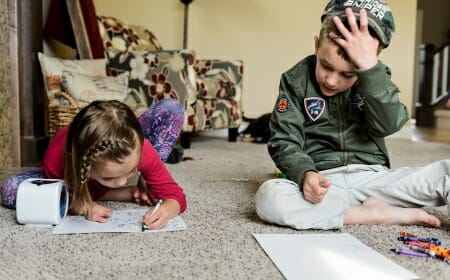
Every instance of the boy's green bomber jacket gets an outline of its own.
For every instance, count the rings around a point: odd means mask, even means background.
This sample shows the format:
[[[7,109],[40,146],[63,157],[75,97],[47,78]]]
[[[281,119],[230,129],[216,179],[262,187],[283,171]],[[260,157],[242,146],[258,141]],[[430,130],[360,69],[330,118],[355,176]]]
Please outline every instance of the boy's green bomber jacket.
[[[399,100],[397,87],[391,80],[391,73],[389,68],[380,62],[372,68],[364,71],[356,71],[358,78],[357,82],[348,90],[331,97],[322,95],[315,77],[315,56],[308,56],[281,75],[279,95],[271,116],[270,127],[272,135],[268,143],[268,150],[277,167],[290,179],[302,186],[303,174],[309,170],[318,171],[351,164],[378,164],[390,167],[389,158],[384,138],[400,130],[408,119],[408,113],[406,108]]]

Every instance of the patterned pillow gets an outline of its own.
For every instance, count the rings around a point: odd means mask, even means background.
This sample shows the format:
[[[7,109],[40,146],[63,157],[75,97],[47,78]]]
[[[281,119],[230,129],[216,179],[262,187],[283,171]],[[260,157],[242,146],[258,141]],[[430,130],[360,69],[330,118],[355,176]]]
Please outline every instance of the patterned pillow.
[[[67,93],[79,104],[87,104],[95,100],[118,100],[125,103],[138,115],[144,112],[147,108],[146,103],[143,102],[143,99],[130,93],[127,86],[129,74],[126,72],[116,77],[106,77],[94,76],[68,71],[64,71],[62,74],[62,89]]]
[[[128,88],[137,95],[145,98],[148,106],[151,106],[155,102],[165,98],[173,98],[178,100],[183,104],[189,96],[195,95],[194,89],[195,81],[195,73],[193,69],[193,63],[195,59],[195,54],[191,51],[182,51],[176,50],[172,51],[140,52],[118,52],[110,50],[106,52],[107,64],[107,74],[111,76],[116,76],[121,73],[125,72],[129,72]]]
[[[42,53],[38,53],[38,57],[40,64],[45,86],[46,91],[48,96],[61,91],[62,80],[61,76],[64,71],[76,72],[90,75],[106,77],[106,59],[80,60],[68,60],[52,57],[47,56]]]
[[[102,38],[105,50],[112,49],[119,51],[146,51],[163,50],[159,42],[153,33],[142,26],[128,24],[128,23],[110,16],[98,16],[97,19],[101,36]]]

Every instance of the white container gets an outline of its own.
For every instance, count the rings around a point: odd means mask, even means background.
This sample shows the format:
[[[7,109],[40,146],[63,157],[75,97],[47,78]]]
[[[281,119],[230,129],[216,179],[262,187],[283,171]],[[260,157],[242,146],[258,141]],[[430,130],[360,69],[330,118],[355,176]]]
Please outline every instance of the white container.
[[[51,179],[31,178],[23,181],[18,187],[16,201],[16,213],[18,223],[23,224],[41,226],[55,225],[60,223],[64,219],[67,214],[69,199],[67,189],[63,180]]]

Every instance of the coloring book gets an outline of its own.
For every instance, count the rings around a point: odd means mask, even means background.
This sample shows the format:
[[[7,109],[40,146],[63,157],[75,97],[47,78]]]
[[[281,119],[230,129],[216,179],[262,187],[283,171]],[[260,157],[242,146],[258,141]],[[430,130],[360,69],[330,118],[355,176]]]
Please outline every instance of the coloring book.
[[[90,221],[82,216],[67,216],[60,224],[56,225],[52,233],[53,234],[65,234],[88,233],[113,232],[126,232],[147,233],[171,231],[178,231],[188,229],[182,218],[178,216],[170,220],[164,228],[157,230],[153,230],[147,229],[142,232],[142,216],[149,210],[145,208],[137,209],[113,210],[112,214],[108,219],[108,223],[101,223]]]

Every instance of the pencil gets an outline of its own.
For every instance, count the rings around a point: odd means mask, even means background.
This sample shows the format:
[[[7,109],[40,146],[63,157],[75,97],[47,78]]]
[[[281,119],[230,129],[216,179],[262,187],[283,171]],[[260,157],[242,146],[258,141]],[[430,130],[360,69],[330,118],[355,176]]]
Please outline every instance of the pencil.
[[[159,208],[161,205],[163,201],[162,199],[159,199],[156,204],[150,215],[151,216],[153,216]],[[142,227],[142,232],[146,230],[147,228],[148,230],[147,224],[146,226],[143,222]]]

